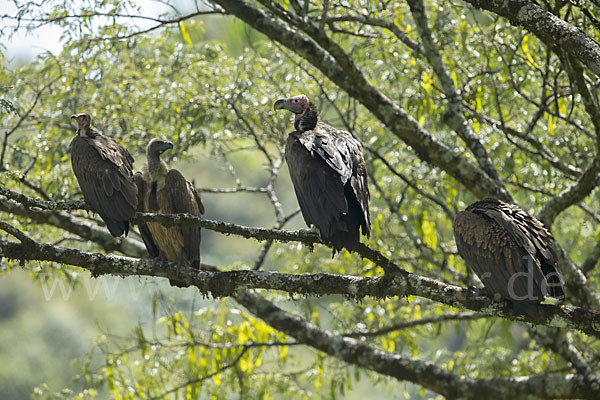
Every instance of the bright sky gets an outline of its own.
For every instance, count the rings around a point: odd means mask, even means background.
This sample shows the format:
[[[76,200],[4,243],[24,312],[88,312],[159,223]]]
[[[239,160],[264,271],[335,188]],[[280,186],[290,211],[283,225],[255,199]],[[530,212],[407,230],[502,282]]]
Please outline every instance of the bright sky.
[[[61,32],[61,28],[52,26],[48,26],[38,29],[32,32],[28,32],[23,28],[15,33],[11,37],[5,36],[0,36],[0,43],[6,47],[5,53],[10,66],[16,63],[30,60],[37,55],[44,52],[49,51],[55,54],[59,53],[62,49],[62,45],[60,41]],[[141,5],[143,14],[151,16],[157,16],[169,9],[163,4],[149,0],[135,0],[136,3]],[[6,14],[13,15],[18,11],[11,0],[0,0],[0,15]],[[147,21],[137,21],[137,25],[144,27],[148,27],[154,24]],[[6,20],[0,23],[8,23]]]

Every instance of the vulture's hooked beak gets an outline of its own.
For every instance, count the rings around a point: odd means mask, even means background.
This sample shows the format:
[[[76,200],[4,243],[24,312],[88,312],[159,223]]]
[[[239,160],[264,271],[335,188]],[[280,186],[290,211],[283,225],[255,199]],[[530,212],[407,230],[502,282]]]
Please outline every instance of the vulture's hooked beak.
[[[169,149],[173,149],[174,147],[173,143],[171,142],[165,141],[163,144],[163,151],[165,151]]]
[[[285,106],[287,99],[278,99],[274,104],[274,110],[285,109]]]
[[[77,117],[77,115],[73,115],[69,118],[74,119],[78,118]]]

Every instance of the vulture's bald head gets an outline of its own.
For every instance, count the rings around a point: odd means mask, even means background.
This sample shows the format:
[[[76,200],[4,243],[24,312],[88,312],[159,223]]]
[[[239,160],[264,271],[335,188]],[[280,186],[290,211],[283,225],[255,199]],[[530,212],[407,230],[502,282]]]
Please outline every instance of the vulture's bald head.
[[[274,104],[274,110],[284,109],[294,113],[294,125],[297,131],[307,131],[315,128],[318,121],[318,112],[316,106],[310,101],[306,95],[301,94],[293,97],[277,100]]]
[[[71,119],[75,119],[78,125],[78,132],[76,132],[80,135],[86,136],[91,124],[91,118],[89,114],[87,113],[78,113],[80,114],[75,114],[71,116]]]
[[[274,110],[284,109],[292,112],[295,114],[303,114],[309,107],[311,103],[307,96],[303,94],[291,97],[277,100],[274,104]]]
[[[158,157],[165,151],[173,148],[173,143],[156,138],[153,138],[149,143],[147,147],[147,155],[150,157]]]

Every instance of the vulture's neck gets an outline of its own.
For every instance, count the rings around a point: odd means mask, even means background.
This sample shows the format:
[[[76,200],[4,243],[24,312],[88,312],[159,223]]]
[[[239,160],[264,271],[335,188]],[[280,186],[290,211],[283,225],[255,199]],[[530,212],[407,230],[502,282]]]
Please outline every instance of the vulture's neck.
[[[168,172],[168,167],[166,163],[162,160],[158,154],[147,154],[147,171],[149,175],[152,182],[157,182],[161,186],[163,185],[166,176]]]
[[[296,130],[302,132],[314,129],[316,127],[318,120],[318,111],[315,105],[311,101],[306,110],[300,114],[295,114],[294,126]]]
[[[77,135],[84,137],[91,137],[95,136],[96,132],[92,130],[89,126],[86,127],[78,128],[77,133]]]

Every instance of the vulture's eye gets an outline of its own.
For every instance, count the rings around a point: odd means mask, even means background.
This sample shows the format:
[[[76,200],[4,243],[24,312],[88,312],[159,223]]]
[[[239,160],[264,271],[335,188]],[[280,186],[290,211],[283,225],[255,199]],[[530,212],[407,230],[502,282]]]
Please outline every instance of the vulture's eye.
[[[298,100],[296,99],[291,100],[294,102],[292,103],[298,103]]]

